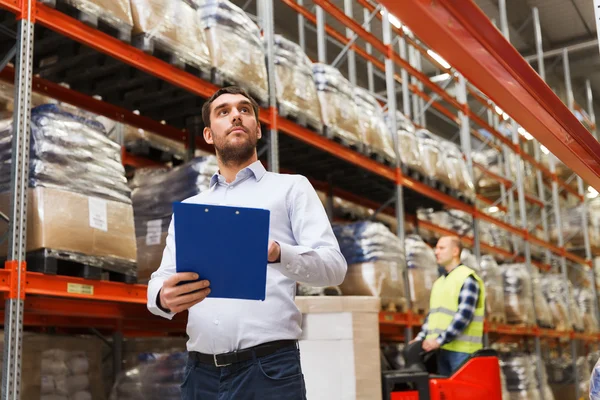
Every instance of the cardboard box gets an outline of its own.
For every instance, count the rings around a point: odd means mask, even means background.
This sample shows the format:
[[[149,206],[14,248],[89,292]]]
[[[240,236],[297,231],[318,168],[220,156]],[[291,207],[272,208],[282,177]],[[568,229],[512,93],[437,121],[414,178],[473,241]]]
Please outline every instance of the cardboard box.
[[[93,15],[110,18],[112,21],[129,26],[133,25],[129,0],[69,0],[74,6]]]
[[[102,199],[54,188],[37,187],[28,189],[27,226],[27,252],[44,248],[79,253],[90,256],[118,258],[130,262],[136,262],[136,248],[133,209],[131,205],[115,201]],[[0,197],[0,210],[8,214],[10,199],[9,193],[2,193]],[[7,243],[0,247],[0,257],[7,255]]]
[[[382,396],[379,333],[379,321],[380,299],[375,297],[351,296],[317,296],[315,297],[296,297],[296,304],[303,313],[302,336],[300,340],[301,361],[307,389],[307,397],[313,400],[324,399],[337,399],[380,400]]]
[[[147,237],[137,237],[137,250],[138,258],[137,271],[138,283],[146,284],[149,280],[152,273],[158,269],[160,265],[166,243],[167,232],[163,232],[160,237],[160,243],[156,244],[152,244],[149,242]]]

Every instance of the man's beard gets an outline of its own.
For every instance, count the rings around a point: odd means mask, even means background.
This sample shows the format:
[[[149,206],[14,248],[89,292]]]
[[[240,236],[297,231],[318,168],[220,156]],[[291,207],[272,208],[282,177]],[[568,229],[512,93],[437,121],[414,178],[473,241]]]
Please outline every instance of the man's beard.
[[[257,143],[257,136],[253,136],[249,134],[248,136],[248,140],[241,145],[237,145],[237,146],[229,144],[225,137],[223,145],[215,143],[215,149],[218,156],[222,163],[226,165],[235,165],[240,164],[250,159],[255,154]]]

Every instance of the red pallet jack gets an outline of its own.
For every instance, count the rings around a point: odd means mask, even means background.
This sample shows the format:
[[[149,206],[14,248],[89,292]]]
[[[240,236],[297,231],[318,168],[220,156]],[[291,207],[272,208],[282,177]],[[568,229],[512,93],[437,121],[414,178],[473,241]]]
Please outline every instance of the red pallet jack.
[[[435,361],[432,357],[434,353],[425,353],[422,349],[420,340],[406,346],[404,353],[406,367],[401,370],[382,372],[383,400],[502,400],[502,395],[499,360],[495,351],[486,349],[474,353],[458,370],[448,377],[435,374]]]

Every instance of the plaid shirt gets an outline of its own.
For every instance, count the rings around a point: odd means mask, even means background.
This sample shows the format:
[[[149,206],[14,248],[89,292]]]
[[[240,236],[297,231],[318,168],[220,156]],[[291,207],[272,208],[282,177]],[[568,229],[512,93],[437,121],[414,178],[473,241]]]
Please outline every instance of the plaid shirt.
[[[474,315],[480,291],[479,284],[472,276],[466,278],[459,294],[458,305],[458,310],[454,316],[451,323],[444,333],[440,334],[436,340],[441,345],[451,342],[459,335],[460,335],[472,320]],[[423,325],[421,330],[416,339],[419,340],[425,340],[428,329],[428,315]]]

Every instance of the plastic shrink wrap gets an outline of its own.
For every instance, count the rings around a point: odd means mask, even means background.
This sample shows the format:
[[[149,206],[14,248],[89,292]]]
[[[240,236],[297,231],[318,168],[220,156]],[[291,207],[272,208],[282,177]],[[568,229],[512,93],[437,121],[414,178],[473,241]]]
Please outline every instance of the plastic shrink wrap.
[[[539,272],[536,268],[533,268],[531,277],[533,294],[534,298],[533,298],[536,316],[538,325],[545,328],[553,328],[554,326],[552,313],[545,295],[544,294],[542,289],[541,276]]]
[[[468,170],[463,154],[457,145],[447,141],[440,141],[440,145],[442,160],[442,164],[445,171],[447,171],[448,181],[445,181],[445,174],[442,180],[451,188],[455,189],[466,195],[469,199],[474,199],[475,195],[475,190],[472,178]]]
[[[275,65],[276,79],[277,99],[284,115],[291,115],[297,118],[301,116],[305,117],[310,126],[322,129],[322,123],[321,108],[314,80],[311,61],[302,50],[299,45],[279,35],[275,35],[274,43],[275,47],[274,59]]]
[[[356,102],[356,106],[359,111],[358,118],[362,134],[363,132],[364,142],[369,151],[382,157],[391,164],[395,163],[396,157],[391,133],[385,122],[382,108],[372,94],[363,88],[354,87],[354,97]]]
[[[404,165],[425,175],[427,175],[421,163],[418,142],[415,133],[415,128],[411,120],[399,111],[396,111],[396,117],[398,141],[398,148],[401,161]],[[388,112],[385,112],[384,117],[389,129],[391,129]]]
[[[172,204],[193,196],[209,188],[211,177],[218,169],[216,157],[212,156],[199,157],[185,164],[169,170],[152,168],[146,169],[138,169],[130,184],[132,188],[132,197],[135,220],[135,226],[138,254],[138,282],[145,283],[149,279],[151,274],[158,269],[161,261],[172,213]]]
[[[198,6],[203,26],[206,30],[207,41],[212,65],[225,80],[233,82],[248,89],[251,95],[260,103],[266,103],[268,99],[267,70],[266,71],[264,46],[259,28],[241,8],[226,0],[194,0]]]
[[[533,287],[532,289],[531,277],[528,272],[525,264],[504,264],[499,267],[503,270],[504,284],[505,308],[508,323],[513,324],[520,324],[528,326],[536,325],[532,295]]]
[[[417,235],[408,235],[405,239],[406,258],[407,262],[409,284],[411,297],[412,311],[425,316],[429,310],[430,295],[433,284],[439,276],[438,267],[434,251]]]
[[[348,270],[344,281],[340,286],[343,295],[377,296],[381,298],[382,308],[393,310],[406,310],[406,297],[404,281],[404,272],[406,265],[403,246],[399,238],[381,223],[365,221],[342,225],[336,224],[333,229],[339,243],[341,251],[348,264]]]
[[[576,287],[574,291],[575,300],[579,313],[583,319],[583,323],[584,331],[590,333],[597,333],[600,328],[597,318],[596,307],[593,290],[589,288]]]
[[[449,172],[446,168],[443,158],[440,140],[434,135],[426,129],[418,129],[415,133],[417,140],[421,161],[422,169],[426,177],[440,181],[450,186],[450,181]]]
[[[569,208],[561,208],[561,228],[564,242],[566,247],[571,248],[584,248],[583,224],[582,226],[583,210],[581,205]],[[550,232],[550,238],[554,243],[558,243],[558,231],[555,219],[551,219],[549,226]],[[592,219],[588,219],[588,229],[591,241],[597,242],[598,238],[594,235],[596,231],[591,224]]]
[[[492,256],[488,255],[481,256],[481,277],[484,282],[486,291],[486,315],[488,319],[498,322],[506,322],[506,317],[504,291],[504,283],[502,271]]]
[[[210,68],[210,57],[207,39],[196,8],[191,6],[192,3],[181,0],[172,0],[168,1],[158,0],[130,0],[133,23],[134,42],[138,42],[138,46],[149,52],[156,48],[174,55],[179,62],[193,66],[207,72]]]
[[[532,363],[529,355],[526,354],[510,353],[500,355],[500,361],[502,370],[506,377],[506,382],[510,400],[540,400],[538,388],[538,383],[536,377],[536,370],[535,363]]]
[[[313,65],[313,72],[324,124],[325,124],[328,130],[328,135],[344,142],[345,144],[360,147],[364,141],[364,137],[361,131],[358,116],[359,113],[354,98],[354,90],[350,82],[344,78],[340,71],[328,65],[317,63]]]
[[[185,368],[187,360],[187,352],[177,352],[175,353],[150,353],[140,355],[139,361],[138,365],[121,373],[117,379],[111,391],[110,400],[154,400],[177,399],[181,399],[181,386],[184,382],[185,376]]]
[[[571,329],[571,324],[569,312],[569,304],[567,299],[564,295],[564,280],[561,275],[553,274],[544,274],[541,279],[542,289],[544,295],[548,302],[551,311],[554,328],[558,331],[566,331]]]
[[[132,26],[133,24],[130,4],[130,0],[67,0],[65,1],[78,9],[86,13],[88,18],[91,17],[95,17],[100,19],[113,27],[126,32],[131,33]],[[43,0],[43,2],[50,3],[55,3],[57,0]]]

